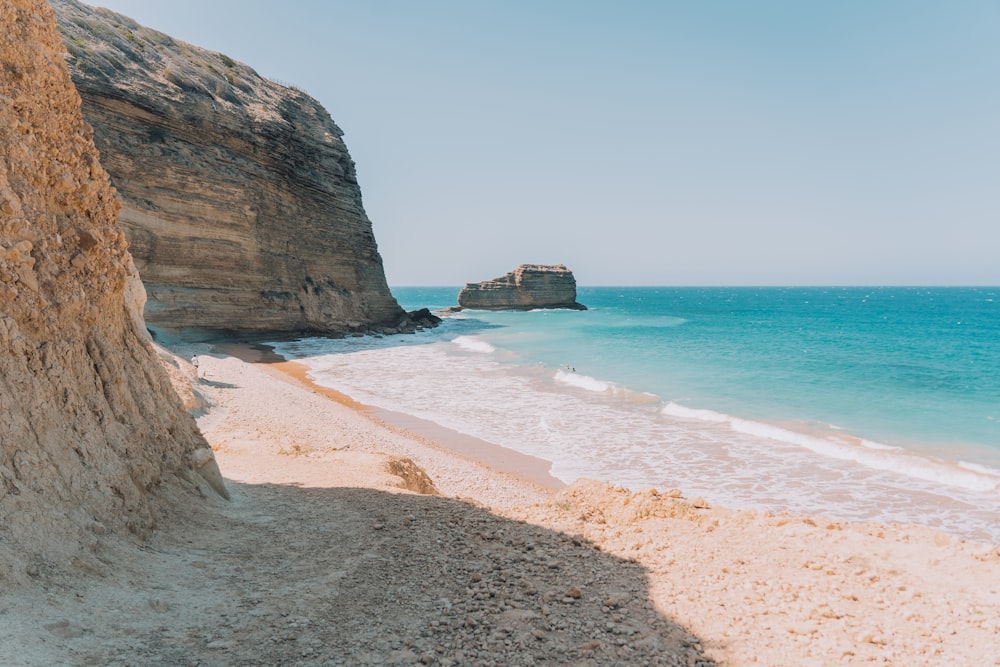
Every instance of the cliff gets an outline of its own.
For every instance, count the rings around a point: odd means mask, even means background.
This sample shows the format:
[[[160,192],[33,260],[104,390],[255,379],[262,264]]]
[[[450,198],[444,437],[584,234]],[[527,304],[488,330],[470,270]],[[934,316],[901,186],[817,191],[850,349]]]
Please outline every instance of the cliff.
[[[63,48],[52,9],[42,0],[0,0],[0,147],[0,382],[0,585],[70,567],[101,568],[99,553],[109,533],[143,535],[153,528],[167,496],[195,492],[192,469],[215,462],[192,417],[183,410],[149,344],[124,303],[131,267],[125,238],[115,221],[119,206],[93,144],[91,131],[81,118],[80,101],[62,58]]]
[[[96,145],[123,203],[120,220],[148,295],[145,313],[149,325],[168,329],[189,328],[237,332],[289,333],[413,329],[412,324],[388,290],[371,223],[364,212],[354,164],[342,140],[342,132],[319,102],[299,90],[268,81],[246,65],[219,54],[178,41],[117,14],[69,0],[52,0],[68,52],[70,72],[83,100],[83,117],[93,126]]]
[[[458,295],[459,305],[464,308],[494,310],[526,310],[540,308],[565,308],[583,310],[587,308],[576,301],[576,283],[572,272],[562,264],[550,265],[522,264],[509,274],[490,280],[467,284]]]

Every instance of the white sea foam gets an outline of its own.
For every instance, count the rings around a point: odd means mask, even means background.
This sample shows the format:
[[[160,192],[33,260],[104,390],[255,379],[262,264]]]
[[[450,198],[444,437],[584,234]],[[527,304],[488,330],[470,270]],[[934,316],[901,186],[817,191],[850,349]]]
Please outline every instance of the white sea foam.
[[[860,439],[859,444],[870,449],[885,451],[903,451],[901,447],[899,447],[865,439]]]
[[[308,339],[279,346],[279,350],[306,363],[317,380],[365,403],[431,420],[448,428],[552,461],[552,473],[567,483],[578,477],[603,479],[628,486],[673,486],[732,507],[810,512],[838,519],[919,522],[969,536],[1000,540],[1000,529],[994,520],[1000,510],[1000,471],[928,458],[851,437],[846,431],[813,434],[737,418],[717,411],[693,409],[676,402],[661,406],[657,397],[627,390],[624,386],[582,374],[508,359],[500,343],[494,353],[475,353],[450,337],[461,331],[470,342],[487,342],[457,321],[436,331],[391,338]]]
[[[488,354],[495,352],[496,348],[489,343],[472,336],[458,336],[450,342],[467,351]]]
[[[859,440],[857,446],[840,438],[827,438],[795,431],[765,423],[743,419],[708,410],[689,409],[669,402],[661,411],[663,415],[706,422],[727,424],[732,431],[764,439],[797,445],[827,457],[855,462],[874,469],[887,471],[930,482],[981,492],[995,491],[1000,485],[1000,481],[973,469],[904,452],[900,448],[870,441]]]
[[[554,379],[559,384],[597,393],[614,393],[614,385],[583,374],[579,374],[574,371],[567,371],[559,369],[555,372]]]
[[[729,422],[732,418],[727,415],[710,410],[704,409],[692,409],[669,401],[661,410],[662,414],[670,416],[701,421],[717,423],[722,423]]]
[[[563,312],[574,313],[579,311],[577,309],[569,308],[536,308],[530,309],[525,312],[534,313],[554,313]]]
[[[988,476],[1000,479],[1000,469],[996,469],[986,466],[974,463],[963,461],[959,461],[958,466],[964,469]]]
[[[640,406],[654,406],[660,404],[661,398],[653,393],[635,391],[618,384],[601,380],[587,375],[578,373],[574,370],[557,369],[552,375],[552,379],[556,384],[581,390],[597,395],[612,397],[616,400]]]

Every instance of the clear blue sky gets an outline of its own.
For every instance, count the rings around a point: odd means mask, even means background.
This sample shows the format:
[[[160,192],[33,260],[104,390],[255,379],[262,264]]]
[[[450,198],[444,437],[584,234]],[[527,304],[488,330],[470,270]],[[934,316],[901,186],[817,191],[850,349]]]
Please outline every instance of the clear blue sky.
[[[264,76],[296,84],[321,101],[342,128],[357,168],[365,202],[391,285],[451,285],[498,276],[522,262],[566,263],[582,285],[1000,284],[1000,0],[675,1],[497,0],[316,0],[105,0],[99,3],[161,31],[248,63]]]

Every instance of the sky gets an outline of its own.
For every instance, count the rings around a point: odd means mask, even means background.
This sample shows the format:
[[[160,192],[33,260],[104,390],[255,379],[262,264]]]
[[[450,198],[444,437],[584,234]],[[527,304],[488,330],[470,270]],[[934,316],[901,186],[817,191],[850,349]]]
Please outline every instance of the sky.
[[[521,263],[565,263],[581,285],[1000,285],[1000,0],[727,0],[315,0],[103,0],[95,2],[173,36],[246,62],[264,76],[300,87],[322,103],[345,133],[390,285],[456,285],[500,276]]]

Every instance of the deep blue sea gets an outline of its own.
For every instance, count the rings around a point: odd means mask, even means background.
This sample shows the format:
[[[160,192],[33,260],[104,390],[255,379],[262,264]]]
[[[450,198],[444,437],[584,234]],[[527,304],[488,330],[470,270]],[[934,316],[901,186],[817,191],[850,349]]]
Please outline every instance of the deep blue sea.
[[[839,519],[915,522],[967,536],[1000,542],[1000,288],[750,288],[580,287],[578,297],[589,311],[461,312],[433,331],[384,338],[312,339],[278,345],[280,353],[306,360],[316,380],[370,404],[432,420],[443,426],[553,461],[553,474],[567,482],[584,475],[633,487],[675,487],[734,508],[803,511]],[[404,309],[454,306],[458,288],[393,288]]]

